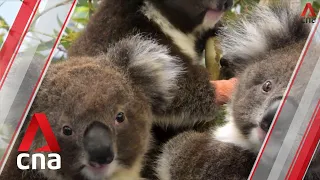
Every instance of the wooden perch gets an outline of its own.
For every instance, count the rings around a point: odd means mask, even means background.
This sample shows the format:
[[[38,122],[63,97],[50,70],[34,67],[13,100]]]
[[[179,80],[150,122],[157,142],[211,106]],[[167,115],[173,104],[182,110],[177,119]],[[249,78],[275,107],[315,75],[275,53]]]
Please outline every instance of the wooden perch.
[[[205,56],[205,63],[206,67],[210,73],[210,79],[213,80],[218,80],[220,76],[220,61],[221,51],[216,47],[217,42],[215,38],[209,38],[207,42],[206,41]]]

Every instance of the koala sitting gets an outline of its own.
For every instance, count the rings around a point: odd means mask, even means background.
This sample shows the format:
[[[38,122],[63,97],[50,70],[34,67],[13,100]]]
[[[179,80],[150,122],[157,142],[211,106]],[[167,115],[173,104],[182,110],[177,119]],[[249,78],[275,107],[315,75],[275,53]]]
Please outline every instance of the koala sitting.
[[[238,77],[238,83],[230,103],[227,106],[227,124],[205,133],[191,132],[183,133],[172,139],[163,147],[162,152],[157,161],[156,170],[158,178],[162,180],[190,179],[195,180],[238,179],[247,179],[254,163],[257,155],[266,135],[289,82],[310,30],[309,26],[303,23],[299,12],[294,11],[284,5],[279,5],[275,6],[256,6],[254,11],[243,19],[230,25],[226,29],[222,31],[222,45],[224,53],[224,57],[228,62],[229,66]],[[296,108],[295,97],[290,100],[291,108]]]
[[[152,113],[151,106],[155,103],[160,106],[171,100],[174,95],[170,92],[176,88],[176,79],[182,69],[176,64],[176,59],[168,55],[168,49],[152,40],[137,35],[124,39],[112,46],[106,54],[102,54],[96,57],[77,57],[71,58],[67,61],[51,65],[38,93],[32,108],[31,115],[36,112],[44,112],[48,118],[51,126],[61,148],[61,170],[40,169],[26,172],[17,169],[16,162],[18,145],[22,142],[20,137],[17,141],[1,177],[7,179],[32,179],[36,177],[52,180],[69,180],[73,179],[100,180],[104,179],[111,180],[125,180],[129,178],[135,180],[140,179],[140,171],[144,155],[148,148],[152,121]],[[38,133],[29,152],[34,154],[33,150],[44,145],[45,141],[42,134]],[[25,163],[30,164],[31,159],[25,158]]]
[[[226,81],[219,82],[217,87],[217,83],[211,84],[208,71],[202,66],[203,52],[207,38],[216,34],[215,27],[225,11],[231,8],[233,4],[233,0],[102,0],[97,10],[90,20],[85,30],[72,45],[69,50],[69,56],[94,56],[101,51],[105,52],[109,50],[109,45],[130,34],[143,33],[163,45],[169,48],[169,55],[179,58],[179,65],[183,67],[185,71],[178,79],[177,84],[178,88],[172,103],[165,108],[157,106],[153,106],[154,120],[158,125],[165,128],[168,126],[179,128],[182,126],[189,127],[199,122],[206,121],[211,121],[217,113],[217,103],[224,103],[229,96],[229,91],[223,91],[230,86],[232,90],[233,83]]]

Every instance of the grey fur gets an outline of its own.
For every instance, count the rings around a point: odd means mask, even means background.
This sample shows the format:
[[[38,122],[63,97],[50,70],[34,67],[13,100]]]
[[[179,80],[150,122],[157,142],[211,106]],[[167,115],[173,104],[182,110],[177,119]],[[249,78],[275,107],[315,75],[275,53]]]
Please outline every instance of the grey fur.
[[[225,11],[232,7],[233,0],[129,0],[102,0],[97,10],[91,18],[85,30],[73,43],[68,52],[70,57],[85,56],[96,56],[97,53],[109,51],[110,45],[131,34],[143,34],[162,45],[167,47],[168,53],[171,57],[176,57],[179,61],[179,66],[183,67],[185,72],[178,79],[176,84],[178,88],[170,104],[163,106],[167,98],[152,97],[152,104],[153,114],[156,115],[155,121],[165,127],[170,126],[191,126],[200,121],[211,121],[216,113],[218,108],[215,102],[215,89],[210,82],[209,72],[201,64],[203,52],[207,38],[216,34],[216,26],[220,25],[217,23]],[[167,88],[164,86],[151,86],[150,88],[154,90],[158,88]],[[121,54],[125,57],[131,54]],[[147,71],[140,69],[141,72]]]
[[[230,21],[221,32],[220,38],[223,52],[224,59],[228,61],[232,67],[233,71],[242,71],[248,64],[260,59],[257,57],[263,56],[272,49],[277,49],[285,47],[291,43],[305,40],[311,27],[311,24],[301,23],[302,19],[298,14],[300,13],[300,9],[291,9],[285,2],[284,4],[273,6],[258,6],[250,13],[244,15],[241,20],[235,21]]]
[[[169,55],[169,49],[165,46],[160,44],[155,40],[143,36],[139,34],[138,35],[130,36],[121,40],[114,45],[110,46],[107,55],[114,63],[127,69],[127,72],[136,85],[142,86],[149,98],[152,105],[160,109],[165,109],[166,105],[170,104],[178,88],[177,85],[177,80],[183,73],[184,69],[179,64],[179,58]]]
[[[227,105],[228,115],[227,123],[222,126],[205,133],[187,132],[180,135],[171,140],[164,146],[162,154],[159,157],[156,168],[158,176],[160,180],[190,179],[197,180],[236,179],[247,179],[263,140],[258,138],[258,130],[261,129],[260,123],[267,108],[274,100],[283,96],[309,32],[309,27],[303,23],[299,13],[293,11],[284,5],[278,5],[269,7],[261,6],[255,7],[254,13],[248,15],[237,23],[227,26],[226,30],[222,32],[222,47],[224,47],[224,58],[234,65],[239,79],[237,87],[233,95],[231,102]],[[272,89],[267,92],[263,91],[261,87],[268,81],[272,82]],[[271,25],[276,22],[275,26]]]

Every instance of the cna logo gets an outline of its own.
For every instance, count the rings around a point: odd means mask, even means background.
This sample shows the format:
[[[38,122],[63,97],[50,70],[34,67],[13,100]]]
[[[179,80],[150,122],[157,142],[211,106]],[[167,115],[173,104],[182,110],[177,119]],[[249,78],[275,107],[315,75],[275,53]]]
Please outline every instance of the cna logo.
[[[17,164],[18,168],[22,170],[26,170],[30,169],[30,165],[23,165],[22,160],[24,158],[31,158],[31,163],[32,169],[38,169],[37,163],[40,163],[40,169],[45,169],[47,168],[52,170],[56,170],[61,168],[61,159],[60,155],[53,152],[59,152],[60,148],[56,138],[52,130],[45,114],[41,113],[37,113],[33,115],[33,116],[20,145],[18,151],[24,153],[20,153],[17,157]],[[40,128],[45,139],[48,144],[44,146],[35,150],[33,154],[31,155],[28,153],[34,139],[39,128]],[[42,153],[36,153],[39,152],[46,152],[47,157]],[[47,158],[50,160],[46,161],[46,159]]]
[[[303,22],[306,23],[315,23],[316,19],[317,16],[311,3],[306,3],[306,4],[301,14],[302,15],[300,16],[305,18]],[[308,16],[307,17],[307,12],[309,12]]]

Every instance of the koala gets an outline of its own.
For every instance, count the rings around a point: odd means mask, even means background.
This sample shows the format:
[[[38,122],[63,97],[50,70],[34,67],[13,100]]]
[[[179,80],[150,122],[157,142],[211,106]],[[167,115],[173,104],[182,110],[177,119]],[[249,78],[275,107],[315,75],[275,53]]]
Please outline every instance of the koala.
[[[210,82],[209,75],[206,69],[201,64],[202,56],[206,38],[211,34],[215,34],[216,30],[215,27],[223,14],[227,10],[232,6],[233,0],[130,0],[103,0],[95,13],[90,20],[85,30],[80,36],[72,45],[69,51],[69,56],[83,56],[81,55],[95,56],[99,51],[108,52],[109,44],[117,41],[127,35],[141,33],[157,41],[161,44],[169,48],[169,55],[179,58],[179,64],[184,68],[184,72],[178,79],[177,84],[178,88],[172,103],[166,107],[153,106],[153,111],[155,116],[154,122],[164,127],[171,126],[175,127],[192,126],[198,122],[203,121],[211,121],[216,114],[217,107],[215,103],[215,89]]]
[[[73,179],[82,180],[125,180],[130,179],[139,180],[144,155],[148,149],[150,140],[150,133],[152,121],[152,103],[156,102],[158,106],[162,106],[161,102],[170,101],[174,95],[171,91],[176,88],[176,80],[182,70],[175,57],[169,56],[167,47],[159,44],[155,41],[140,35],[135,35],[123,39],[110,47],[107,53],[101,53],[94,57],[87,56],[77,57],[72,57],[66,61],[57,63],[51,65],[32,106],[30,114],[41,112],[45,113],[61,148],[61,169],[57,170],[40,169],[24,172],[18,170],[16,164],[17,150],[23,135],[17,140],[1,178],[12,179],[31,179],[35,177],[50,180],[69,180]],[[46,142],[39,130],[29,152],[31,155],[34,150],[46,144]],[[23,163],[30,164],[32,159],[26,158]]]
[[[165,144],[155,166],[157,176],[160,180],[187,179],[197,180],[234,179],[247,179],[266,135],[278,108],[310,31],[310,26],[304,23],[298,11],[294,11],[284,4],[266,6],[258,5],[252,12],[236,22],[227,24],[221,31],[220,39],[224,58],[229,66],[229,71],[239,79],[231,100],[226,106],[226,123],[203,133],[191,131],[180,134]],[[297,97],[288,97],[287,101],[293,111],[297,108]]]

